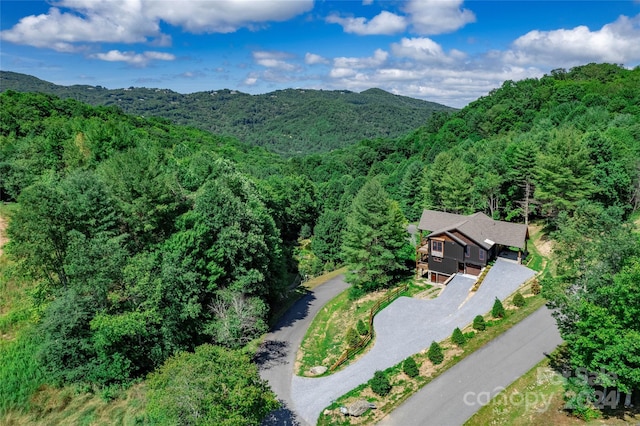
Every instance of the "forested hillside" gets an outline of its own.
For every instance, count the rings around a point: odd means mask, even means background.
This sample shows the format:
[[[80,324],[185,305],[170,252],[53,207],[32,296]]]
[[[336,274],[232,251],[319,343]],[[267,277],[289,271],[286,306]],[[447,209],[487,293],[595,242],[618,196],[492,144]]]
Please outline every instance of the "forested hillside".
[[[629,70],[611,64],[592,64],[566,71],[558,69],[541,78],[507,83],[455,114],[436,114],[423,126],[401,137],[368,139],[332,152],[285,159],[260,148],[160,119],[126,115],[115,107],[97,107],[48,95],[9,91],[0,94],[0,200],[16,202],[7,231],[10,239],[3,256],[1,297],[17,306],[0,311],[0,352],[0,414],[30,410],[31,396],[43,385],[82,385],[86,389],[117,389],[143,379],[150,373],[149,416],[183,415],[187,402],[195,404],[198,389],[185,387],[182,394],[194,399],[177,401],[171,377],[207,371],[207,389],[229,386],[234,397],[246,388],[251,396],[238,406],[238,416],[253,425],[275,402],[250,365],[251,341],[265,331],[270,312],[279,309],[296,274],[313,275],[348,262],[352,271],[366,270],[370,260],[353,255],[366,240],[372,253],[379,249],[375,239],[356,238],[386,224],[361,223],[368,211],[387,218],[393,226],[383,235],[397,235],[400,224],[417,220],[423,207],[461,213],[480,211],[507,221],[540,221],[556,240],[556,254],[563,264],[544,281],[543,290],[561,313],[563,337],[570,343],[572,364],[615,371],[624,389],[640,389],[639,310],[640,245],[628,222],[640,204],[640,69]],[[412,245],[395,239],[383,249],[385,263],[375,265],[376,279],[352,281],[364,291],[394,284],[411,266],[414,254]],[[204,367],[211,356],[229,363],[227,374]],[[298,238],[311,238],[311,253],[300,257],[297,247]],[[11,299],[9,289],[25,289],[27,303]],[[206,403],[221,410],[206,415],[228,415],[223,400]]]
[[[23,92],[41,92],[74,99],[94,105],[117,106],[127,113],[149,117],[154,116],[166,118],[177,124],[188,125],[222,135],[228,135],[250,144],[264,147],[270,150],[287,156],[329,151],[350,145],[367,138],[394,138],[423,125],[434,112],[455,110],[439,104],[391,94],[379,89],[370,89],[363,92],[287,89],[259,95],[251,95],[228,89],[184,94],[165,89],[132,88],[109,90],[100,86],[59,86],[27,75],[1,71],[0,76],[0,90],[13,90]]]

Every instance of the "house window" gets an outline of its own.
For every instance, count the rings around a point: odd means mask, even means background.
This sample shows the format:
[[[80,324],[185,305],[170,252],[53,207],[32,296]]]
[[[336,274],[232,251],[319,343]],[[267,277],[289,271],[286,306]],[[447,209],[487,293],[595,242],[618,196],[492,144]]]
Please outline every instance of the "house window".
[[[485,250],[481,249],[479,251],[479,260],[484,261],[485,259]]]
[[[468,245],[466,246],[465,247],[465,257],[470,257],[470,246]]]
[[[443,257],[443,241],[437,240],[432,240],[431,251],[432,256],[441,257]]]

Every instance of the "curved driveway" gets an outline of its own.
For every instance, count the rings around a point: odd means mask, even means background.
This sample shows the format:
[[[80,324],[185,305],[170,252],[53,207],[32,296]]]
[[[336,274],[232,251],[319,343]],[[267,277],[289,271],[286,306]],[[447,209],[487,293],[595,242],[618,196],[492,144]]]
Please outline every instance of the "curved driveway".
[[[376,338],[373,348],[357,362],[334,374],[319,378],[306,378],[293,375],[293,361],[298,347],[311,319],[322,305],[319,301],[321,290],[323,298],[340,291],[348,286],[340,279],[333,280],[317,288],[312,295],[316,303],[309,308],[306,323],[301,319],[292,322],[285,319],[285,323],[303,329],[294,331],[285,326],[270,333],[263,352],[258,356],[265,359],[261,365],[261,375],[270,382],[273,389],[286,405],[285,409],[278,413],[276,421],[281,425],[292,424],[295,417],[290,410],[294,410],[306,423],[315,424],[320,412],[335,399],[372,377],[375,370],[383,370],[428,347],[432,341],[439,341],[451,335],[454,328],[463,327],[472,322],[474,316],[490,311],[495,297],[503,299],[516,290],[519,285],[534,275],[533,271],[525,267],[499,259],[488,273],[478,292],[468,293],[475,279],[464,276],[456,276],[435,300],[420,300],[404,297],[398,299],[378,314],[374,320]],[[279,356],[268,355],[280,351]]]
[[[283,426],[307,424],[298,418],[292,410],[291,391],[291,382],[294,371],[295,356],[305,334],[312,320],[320,309],[329,301],[349,287],[342,275],[328,281],[309,292],[294,304],[283,316],[267,335],[255,359],[259,367],[260,376],[269,382],[272,389],[283,404],[283,408],[272,413],[264,420],[263,425]],[[311,423],[315,425],[315,418]]]

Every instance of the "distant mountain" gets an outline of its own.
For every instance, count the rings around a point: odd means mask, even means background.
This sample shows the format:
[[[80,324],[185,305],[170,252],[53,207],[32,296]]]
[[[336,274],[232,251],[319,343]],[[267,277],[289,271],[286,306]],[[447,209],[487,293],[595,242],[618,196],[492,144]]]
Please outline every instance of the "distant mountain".
[[[231,135],[245,142],[267,148],[283,155],[296,155],[328,151],[350,145],[364,139],[391,138],[403,135],[423,125],[434,112],[456,110],[440,104],[392,94],[379,89],[370,89],[363,92],[290,89],[276,91],[259,95],[252,95],[228,89],[184,94],[165,89],[133,88],[111,90],[100,86],[79,85],[59,86],[28,75],[0,70],[0,91],[11,90],[22,92],[43,92],[65,98],[71,98],[94,105],[116,105],[127,113],[145,116],[157,116],[166,118],[178,124],[188,125],[223,135]]]

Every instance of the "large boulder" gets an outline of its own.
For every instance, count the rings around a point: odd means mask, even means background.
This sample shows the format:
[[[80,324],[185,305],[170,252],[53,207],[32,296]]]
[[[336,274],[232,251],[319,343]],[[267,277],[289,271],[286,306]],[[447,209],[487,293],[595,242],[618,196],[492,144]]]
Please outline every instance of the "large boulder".
[[[324,366],[313,366],[309,371],[311,375],[316,376],[324,374],[327,370],[328,368]]]

